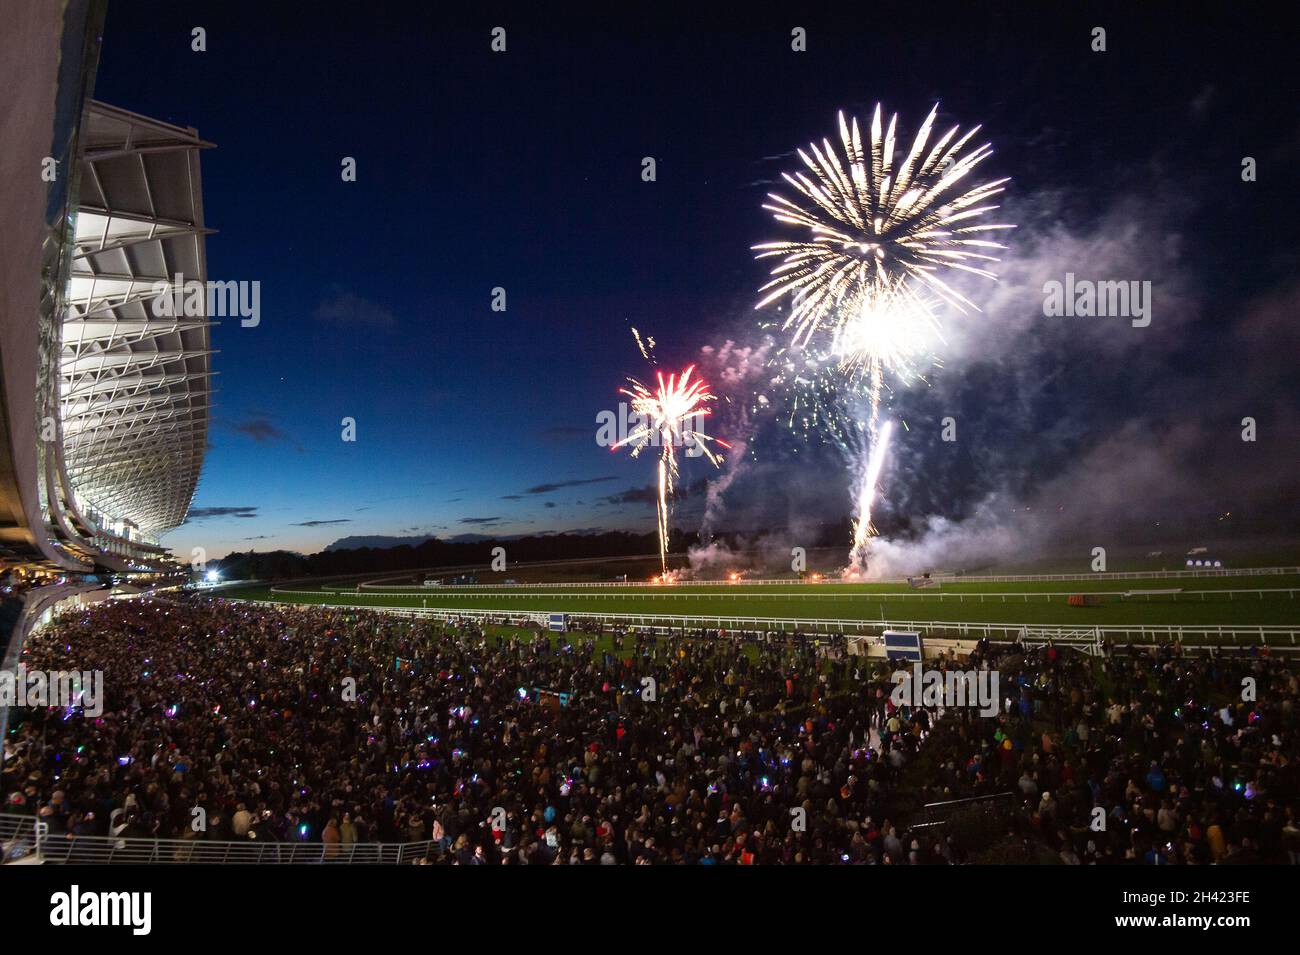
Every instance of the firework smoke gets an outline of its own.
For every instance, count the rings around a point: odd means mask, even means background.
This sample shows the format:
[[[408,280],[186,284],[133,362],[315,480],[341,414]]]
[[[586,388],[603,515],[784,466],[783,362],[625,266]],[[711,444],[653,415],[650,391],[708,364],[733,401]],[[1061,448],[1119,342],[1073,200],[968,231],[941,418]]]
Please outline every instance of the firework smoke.
[[[754,383],[764,377],[767,365],[767,354],[772,344],[769,338],[758,345],[739,345],[729,338],[719,346],[706,345],[700,349],[699,362],[707,371],[720,398],[715,406],[722,428],[729,436],[729,465],[716,479],[709,481],[699,533],[702,544],[710,543],[718,519],[725,509],[725,493],[745,469],[753,424],[749,396]]]

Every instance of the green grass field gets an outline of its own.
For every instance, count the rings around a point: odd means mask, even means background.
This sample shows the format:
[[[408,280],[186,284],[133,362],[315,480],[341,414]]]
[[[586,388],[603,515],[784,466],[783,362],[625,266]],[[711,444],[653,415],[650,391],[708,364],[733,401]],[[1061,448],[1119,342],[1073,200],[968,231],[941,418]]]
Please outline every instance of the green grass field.
[[[1300,626],[1300,577],[1290,575],[1261,576],[1160,579],[1083,579],[1068,581],[980,582],[944,583],[940,588],[913,590],[896,583],[836,584],[687,584],[659,587],[566,587],[558,584],[527,588],[325,589],[301,583],[275,592],[265,586],[225,590],[225,596],[287,602],[361,606],[542,613],[547,612],[730,617],[995,623],[1077,627],[1106,626]],[[1070,593],[1094,593],[1101,602],[1096,606],[1071,607],[1066,600]],[[1178,594],[1123,597],[1125,591],[1183,588]]]

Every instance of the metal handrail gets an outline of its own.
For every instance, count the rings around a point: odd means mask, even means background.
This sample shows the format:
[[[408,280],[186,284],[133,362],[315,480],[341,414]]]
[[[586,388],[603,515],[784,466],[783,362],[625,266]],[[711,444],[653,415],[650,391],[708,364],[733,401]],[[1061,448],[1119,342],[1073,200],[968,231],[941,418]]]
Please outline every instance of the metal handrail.
[[[375,864],[389,865],[410,863],[422,858],[435,858],[441,855],[439,844],[433,840],[404,843],[367,842],[361,843],[282,842],[92,836],[49,833],[47,824],[34,817],[0,812],[0,863],[35,857],[45,864],[216,864],[220,865]]]
[[[702,590],[685,586],[655,588],[646,593],[606,592],[589,593],[567,590],[503,592],[499,590],[461,590],[445,594],[437,590],[342,590],[338,589],[294,590],[271,588],[270,593],[275,595],[348,597],[381,600],[396,597],[418,597],[426,600],[431,596],[459,600],[517,598],[585,600],[609,599],[722,600],[856,600],[880,602],[901,600],[975,602],[981,603],[989,601],[1051,602],[1055,599],[1079,594],[1106,599],[1123,600],[1138,596],[1145,597],[1159,596],[1177,600],[1197,596],[1205,603],[1206,595],[1231,601],[1236,595],[1255,595],[1264,600],[1264,594],[1284,594],[1293,601],[1299,588],[1225,588],[1157,591],[1085,590],[991,592],[944,591],[940,590],[815,592],[734,590],[728,593],[725,588]]]
[[[1097,637],[1117,644],[1214,639],[1221,646],[1246,646],[1260,644],[1283,650],[1300,647],[1300,625],[1113,625],[1081,629],[1076,625],[964,621],[804,618],[647,613],[616,613],[565,610],[570,626],[576,621],[609,622],[650,630],[666,631],[697,627],[751,631],[790,631],[840,633],[848,635],[877,635],[887,629],[919,632],[936,639],[977,639],[984,637],[994,642],[1012,642],[1030,632],[1061,642],[1094,642]],[[472,619],[490,624],[531,622],[546,625],[548,612],[450,608],[418,608],[344,604],[286,604],[282,601],[237,599],[231,602],[318,609],[368,611],[402,617],[448,620]]]
[[[1004,801],[1013,805],[1017,797],[1011,790],[998,793],[989,794],[925,804],[922,808],[925,824],[930,825],[946,823],[951,816],[964,808],[985,805],[996,805]]]

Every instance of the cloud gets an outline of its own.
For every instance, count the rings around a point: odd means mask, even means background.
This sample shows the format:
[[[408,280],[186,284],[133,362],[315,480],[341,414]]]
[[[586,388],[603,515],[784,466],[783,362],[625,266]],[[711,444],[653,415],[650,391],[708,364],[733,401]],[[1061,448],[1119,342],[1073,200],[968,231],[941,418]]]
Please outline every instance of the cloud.
[[[473,517],[461,518],[459,523],[464,524],[473,524],[484,525],[498,523],[505,519],[500,516],[494,516],[492,517]]]
[[[653,504],[657,502],[658,496],[657,488],[652,485],[642,487],[633,487],[609,496],[602,497],[598,503],[619,505],[637,503],[648,503]]]
[[[603,476],[586,479],[577,479],[537,485],[526,489],[521,493],[528,495],[546,494],[564,488],[600,483],[616,480],[616,476]]]
[[[598,503],[615,505],[645,503],[655,504],[658,500],[658,489],[656,485],[647,485],[643,487],[634,487],[599,499]],[[686,500],[706,490],[708,483],[708,478],[702,478],[688,484],[678,485],[675,490],[674,501],[679,502]]]
[[[268,419],[260,417],[253,417],[232,426],[233,430],[249,437],[260,444],[283,442],[289,440],[289,435],[277,427]]]
[[[341,519],[321,520],[317,519],[304,522],[296,523],[290,526],[307,527],[313,527],[342,524],[343,523],[350,523],[351,519]]]
[[[191,507],[188,513],[186,523],[190,523],[215,518],[229,517],[246,518],[254,518],[258,516],[258,508],[254,506],[216,506],[212,507]]]
[[[320,302],[314,313],[314,318],[322,322],[340,326],[355,325],[365,325],[378,328],[390,328],[396,324],[395,316],[391,309],[381,304],[370,301],[336,286],[332,288],[329,295]]]

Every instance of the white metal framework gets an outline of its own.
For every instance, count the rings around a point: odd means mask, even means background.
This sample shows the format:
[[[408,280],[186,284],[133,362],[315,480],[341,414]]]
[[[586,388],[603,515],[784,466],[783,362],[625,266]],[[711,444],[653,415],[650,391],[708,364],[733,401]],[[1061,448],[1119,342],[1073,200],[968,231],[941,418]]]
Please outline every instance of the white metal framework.
[[[130,560],[158,554],[157,536],[184,521],[197,484],[206,445],[212,374],[206,291],[207,274],[199,151],[210,146],[191,128],[178,127],[93,101],[88,105],[80,136],[79,185],[69,283],[65,296],[58,353],[56,454],[47,457],[46,493],[57,536],[95,560],[106,552]],[[188,309],[160,308],[164,296],[172,303],[178,286],[190,293]]]

